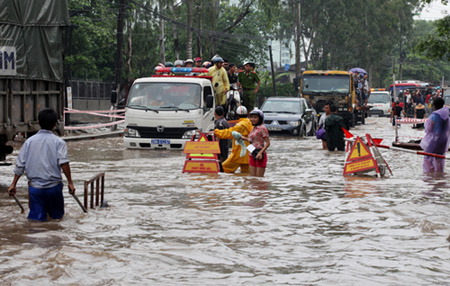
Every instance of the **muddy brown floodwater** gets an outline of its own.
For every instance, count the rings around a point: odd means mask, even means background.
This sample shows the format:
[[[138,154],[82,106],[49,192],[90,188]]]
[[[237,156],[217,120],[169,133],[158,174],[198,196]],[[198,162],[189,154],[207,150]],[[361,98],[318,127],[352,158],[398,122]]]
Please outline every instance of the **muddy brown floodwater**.
[[[422,158],[413,154],[382,150],[383,155],[393,170],[394,176],[379,179],[373,176],[343,178],[344,153],[323,151],[320,142],[312,137],[307,139],[272,137],[266,178],[259,179],[230,174],[207,175],[182,173],[184,158],[181,152],[125,150],[121,138],[91,140],[68,143],[73,175],[78,194],[82,200],[83,181],[100,172],[106,172],[106,198],[110,207],[84,213],[65,189],[66,215],[63,220],[44,223],[29,222],[12,199],[5,192],[12,179],[13,166],[0,168],[0,285],[263,285],[284,284],[307,285],[450,285],[450,243],[446,240],[450,233],[450,202],[448,174],[432,177],[424,175],[421,168]],[[358,135],[369,133],[390,145],[395,135],[388,118],[369,118],[366,125],[357,127],[351,131]],[[26,207],[26,179],[19,180],[18,197]],[[424,133],[404,125],[399,134],[417,138]],[[15,160],[17,149],[9,161]]]

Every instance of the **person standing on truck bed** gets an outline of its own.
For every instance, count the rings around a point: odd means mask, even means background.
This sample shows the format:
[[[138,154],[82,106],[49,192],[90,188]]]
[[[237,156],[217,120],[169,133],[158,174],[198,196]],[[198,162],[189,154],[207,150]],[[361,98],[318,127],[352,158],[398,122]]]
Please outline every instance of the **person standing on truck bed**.
[[[258,75],[254,70],[254,64],[247,61],[244,65],[245,70],[239,73],[238,77],[238,81],[243,90],[243,105],[247,107],[248,110],[253,110],[255,103],[256,95],[260,87],[261,81]]]
[[[212,77],[212,82],[215,94],[215,100],[217,106],[225,106],[226,100],[226,94],[230,87],[227,72],[222,66],[223,64],[223,59],[218,56],[213,59],[213,66],[208,69],[208,75]]]
[[[53,219],[61,219],[64,215],[64,211],[63,184],[61,174],[61,168],[64,173],[68,182],[69,194],[75,194],[75,188],[72,181],[66,144],[63,140],[52,133],[52,129],[56,126],[57,120],[57,114],[52,108],[47,108],[38,113],[38,120],[41,127],[37,134],[29,138],[22,147],[16,160],[16,166],[14,170],[14,179],[8,190],[9,195],[12,196],[16,194],[16,185],[20,177],[25,173],[29,181],[29,200],[30,210],[28,218],[32,220],[47,221],[47,214]]]
[[[234,130],[246,138],[253,128],[251,121],[247,117],[247,109],[243,106],[239,106],[236,111],[238,118],[239,116],[238,122],[236,125],[230,128],[221,130],[217,129],[213,131],[215,136],[219,138],[226,139],[233,139],[232,151],[230,155],[227,159],[222,165],[225,173],[234,173],[240,166],[241,170],[241,173],[249,173],[249,153],[250,152],[246,151],[245,155],[241,157],[241,148],[240,144],[237,144],[235,139],[232,134]],[[247,146],[250,144],[248,141],[244,141]]]

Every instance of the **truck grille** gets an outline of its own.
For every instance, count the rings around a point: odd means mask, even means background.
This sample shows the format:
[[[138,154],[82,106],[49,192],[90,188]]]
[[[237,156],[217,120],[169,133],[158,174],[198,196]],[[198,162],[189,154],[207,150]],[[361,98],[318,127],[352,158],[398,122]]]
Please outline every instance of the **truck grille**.
[[[175,128],[165,127],[163,132],[158,132],[156,127],[146,127],[130,126],[130,128],[135,129],[139,132],[141,138],[154,138],[175,139],[181,139],[183,135],[186,131],[198,129],[194,127],[179,128]]]

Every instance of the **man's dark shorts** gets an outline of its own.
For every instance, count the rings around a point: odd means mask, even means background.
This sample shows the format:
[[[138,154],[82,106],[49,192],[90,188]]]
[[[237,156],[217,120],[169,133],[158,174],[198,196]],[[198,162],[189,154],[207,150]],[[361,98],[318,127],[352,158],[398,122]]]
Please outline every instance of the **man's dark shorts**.
[[[47,221],[47,214],[53,219],[61,219],[64,215],[64,200],[62,191],[63,189],[63,184],[61,183],[54,187],[49,188],[39,189],[29,186],[29,190],[30,212],[27,219],[43,221]]]

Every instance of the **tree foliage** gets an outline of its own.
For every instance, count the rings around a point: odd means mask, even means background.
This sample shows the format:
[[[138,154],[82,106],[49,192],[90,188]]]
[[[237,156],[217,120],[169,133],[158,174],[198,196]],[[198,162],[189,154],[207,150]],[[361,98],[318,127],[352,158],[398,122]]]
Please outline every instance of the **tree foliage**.
[[[415,48],[416,51],[422,54],[426,57],[430,59],[446,59],[448,62],[450,59],[450,16],[447,16],[442,19],[435,21],[434,25],[435,31],[434,29],[433,33],[428,34],[419,41]]]
[[[423,54],[413,54],[412,50],[419,40],[414,34],[417,30],[413,17],[427,0],[361,0],[357,1],[329,0],[189,0],[192,7],[192,24],[188,26],[187,2],[176,0],[128,0],[126,21],[130,24],[124,31],[124,39],[131,39],[133,49],[129,51],[125,40],[123,58],[132,53],[130,74],[126,74],[124,65],[123,79],[127,77],[135,78],[150,75],[160,60],[161,19],[164,21],[165,59],[172,62],[178,58],[186,60],[188,47],[188,31],[192,31],[192,57],[200,56],[207,61],[214,55],[218,54],[237,64],[250,60],[255,61],[260,69],[266,65],[269,40],[289,43],[295,39],[297,2],[301,3],[301,20],[302,56],[306,61],[309,68],[346,70],[352,67],[361,67],[371,72],[373,86],[385,86],[389,81],[394,66],[398,67],[401,61],[404,76],[427,80],[420,72],[420,66],[429,71],[430,80],[435,80],[439,73],[437,69],[445,67],[435,61],[432,69],[427,58],[448,56],[448,31],[450,24],[448,19],[439,20],[435,29],[425,34],[427,38],[419,47],[424,47]],[[70,67],[72,78],[83,78],[109,80],[114,78],[118,0],[70,0],[69,4],[72,26],[72,41],[64,59]]]

